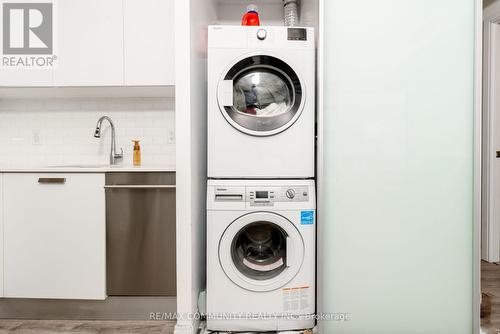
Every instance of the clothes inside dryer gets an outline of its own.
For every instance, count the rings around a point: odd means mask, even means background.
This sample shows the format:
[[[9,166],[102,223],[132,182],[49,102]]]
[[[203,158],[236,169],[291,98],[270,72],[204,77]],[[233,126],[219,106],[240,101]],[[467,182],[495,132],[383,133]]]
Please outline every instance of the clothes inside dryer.
[[[242,113],[262,117],[272,117],[281,115],[290,111],[293,104],[293,89],[292,91],[290,80],[280,73],[266,69],[259,68],[247,71],[240,75],[234,80],[233,93],[234,104],[233,107],[238,111]]]
[[[302,103],[304,99],[304,89],[296,72],[284,61],[272,56],[264,55],[247,57],[235,63],[227,72],[219,82],[218,99],[220,110],[225,119],[234,127],[244,133],[254,136],[270,136],[286,130],[297,120],[302,111]]]
[[[257,280],[267,280],[277,276],[286,268],[286,250],[287,234],[281,227],[269,222],[256,222],[243,227],[233,240],[232,245],[232,258],[235,266],[241,273],[250,278]]]

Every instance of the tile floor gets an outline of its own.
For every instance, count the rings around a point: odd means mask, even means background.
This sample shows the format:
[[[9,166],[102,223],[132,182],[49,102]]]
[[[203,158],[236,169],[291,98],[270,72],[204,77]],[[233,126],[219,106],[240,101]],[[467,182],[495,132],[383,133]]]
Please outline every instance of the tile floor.
[[[69,333],[74,334],[172,334],[174,328],[175,322],[167,321],[80,321],[28,320],[0,320],[0,334],[65,334]]]
[[[492,307],[490,317],[481,319],[482,334],[500,334],[500,265],[489,263],[483,261],[481,265],[481,278],[482,292],[490,295]]]

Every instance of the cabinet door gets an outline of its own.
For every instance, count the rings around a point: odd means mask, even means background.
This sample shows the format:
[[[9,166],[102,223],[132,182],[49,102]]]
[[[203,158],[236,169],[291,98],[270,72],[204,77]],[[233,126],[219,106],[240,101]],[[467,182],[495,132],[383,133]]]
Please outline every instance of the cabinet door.
[[[105,299],[105,217],[104,174],[28,174],[4,174],[4,290],[6,297],[19,298],[101,299]]]
[[[53,68],[34,69],[16,68],[12,68],[0,67],[0,87],[47,87],[53,85]]]
[[[0,173],[0,297],[4,296],[3,272],[4,274],[4,257],[3,253],[4,249],[3,244],[4,227],[3,212],[3,174]]]
[[[156,85],[174,85],[174,0],[124,0],[124,39],[125,85],[139,86]]]
[[[123,5],[122,0],[65,0],[57,2],[56,13],[56,18],[58,25],[56,36],[57,40],[58,60],[54,73],[54,82],[56,86],[123,86]]]
[[[31,58],[45,58],[52,55],[30,54],[30,51],[26,51],[26,54],[2,54],[2,64],[0,64],[0,87],[44,87],[53,85],[53,68],[50,66],[37,67],[32,65],[38,63]],[[23,41],[21,45],[17,45],[14,47],[31,47],[33,34],[29,31],[29,36],[24,36],[24,32],[22,32],[18,24],[24,24],[23,15],[23,11],[18,9],[14,9],[17,13],[17,15],[10,16],[14,13],[5,9],[3,15],[7,16],[11,19],[10,32],[16,31],[15,35]],[[19,65],[15,66],[2,65],[5,63],[26,63],[26,66]],[[48,0],[43,3],[52,3],[54,7],[56,1]],[[47,19],[42,16],[41,18],[42,22]],[[21,1],[25,3],[30,1]]]
[[[324,114],[320,127],[319,177],[320,195],[319,268],[321,302],[319,311],[323,314],[347,312],[351,315],[350,321],[320,321],[319,333],[442,333],[473,334],[473,304],[474,212],[473,208],[474,154],[474,37],[475,23],[474,0],[408,1],[324,0],[324,10],[321,14],[324,24],[323,85],[324,107],[317,108]]]

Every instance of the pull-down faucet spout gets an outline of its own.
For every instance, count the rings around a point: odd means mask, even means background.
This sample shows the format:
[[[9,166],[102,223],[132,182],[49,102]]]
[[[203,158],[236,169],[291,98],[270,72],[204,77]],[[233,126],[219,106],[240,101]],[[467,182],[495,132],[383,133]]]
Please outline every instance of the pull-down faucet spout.
[[[97,122],[96,128],[94,133],[94,137],[96,138],[100,138],[101,136],[101,131],[102,123],[105,119],[109,122],[111,129],[111,142],[110,161],[110,165],[116,165],[118,160],[124,159],[123,158],[123,149],[119,149],[122,151],[120,153],[116,153],[115,131],[115,127],[114,124],[111,119],[107,116],[102,116]]]

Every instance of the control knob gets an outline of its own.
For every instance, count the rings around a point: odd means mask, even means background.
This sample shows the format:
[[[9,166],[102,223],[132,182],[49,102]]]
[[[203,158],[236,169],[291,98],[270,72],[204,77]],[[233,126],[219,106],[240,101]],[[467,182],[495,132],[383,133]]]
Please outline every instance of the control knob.
[[[286,197],[290,199],[293,199],[295,197],[295,193],[294,189],[288,189],[286,192]]]
[[[259,29],[257,32],[257,38],[260,40],[265,40],[267,36],[267,31],[263,29]]]

